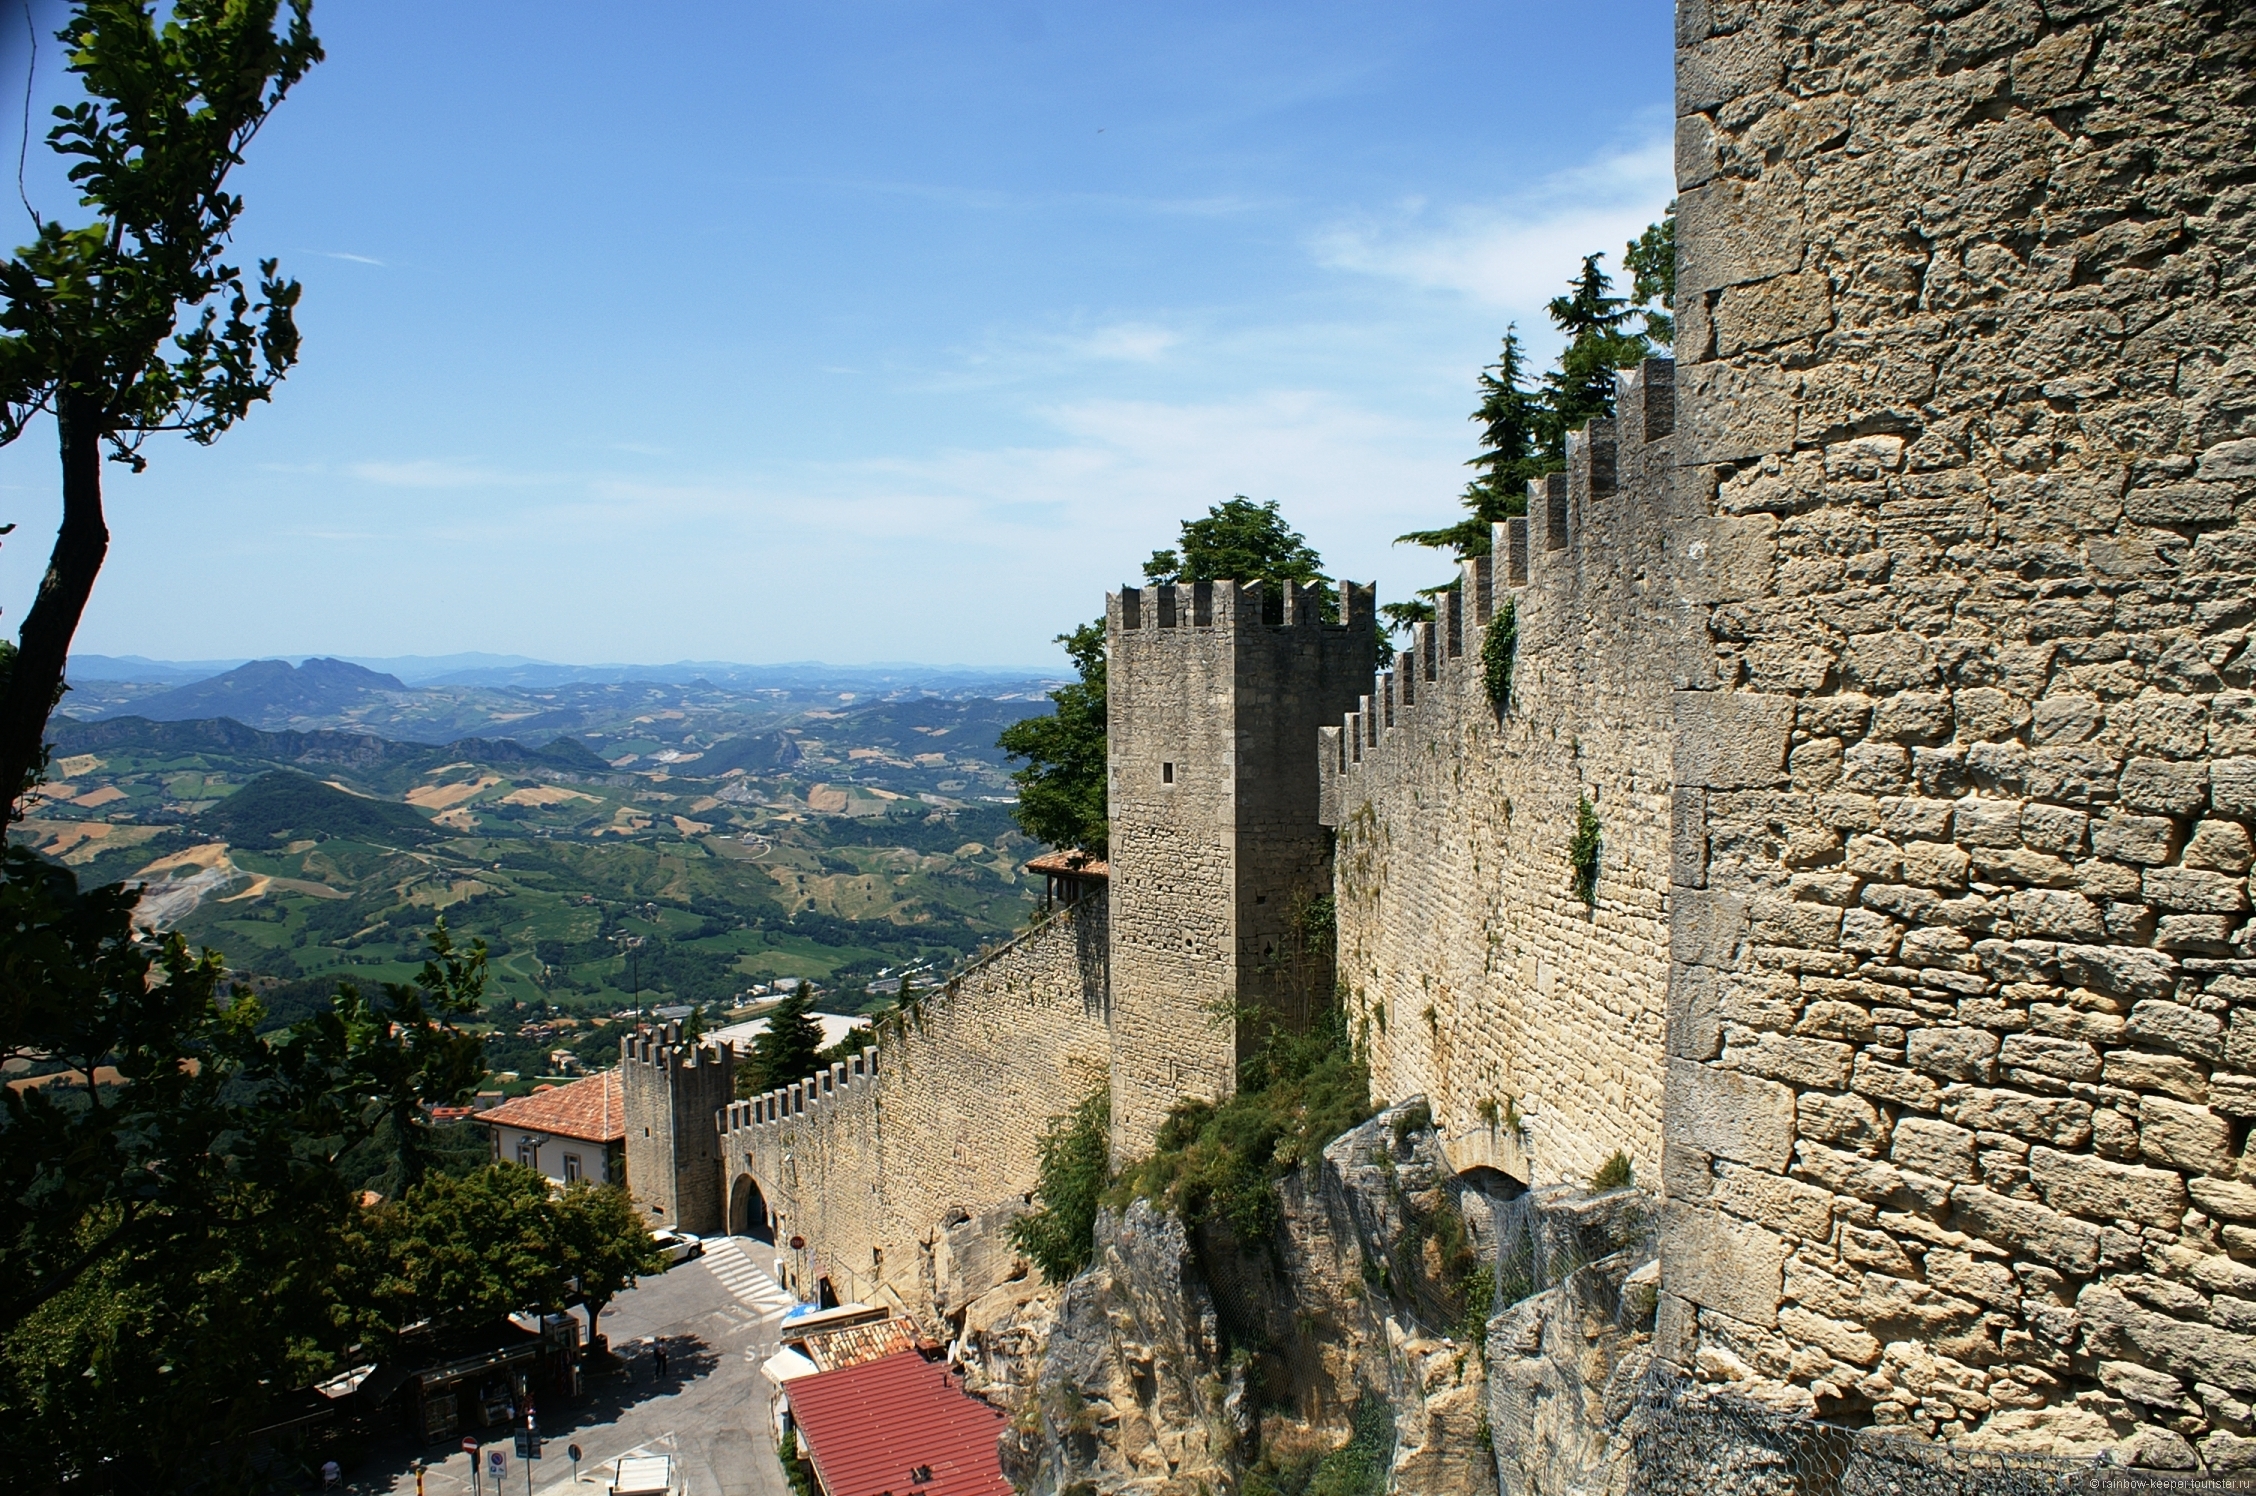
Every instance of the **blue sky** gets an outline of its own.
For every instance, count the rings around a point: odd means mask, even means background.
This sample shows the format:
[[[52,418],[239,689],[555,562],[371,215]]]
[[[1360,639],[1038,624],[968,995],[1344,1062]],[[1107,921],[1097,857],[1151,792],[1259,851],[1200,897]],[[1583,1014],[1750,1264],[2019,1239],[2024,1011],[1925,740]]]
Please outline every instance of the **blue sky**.
[[[1278,501],[1339,574],[1378,579],[1385,599],[1446,576],[1446,566],[1389,538],[1450,517],[1473,445],[1474,376],[1513,319],[1545,359],[1555,347],[1540,310],[1588,250],[1619,250],[1669,199],[1670,10],[1664,3],[1268,5],[596,4],[321,0],[314,15],[330,57],[285,104],[238,173],[243,257],[277,254],[303,282],[304,361],[274,399],[211,450],[160,442],[145,475],[109,469],[112,552],[77,647],[171,658],[500,651],[569,661],[786,660],[1052,663],[1051,635],[1087,617],[1183,519],[1236,492]],[[42,426],[1,452],[0,624],[12,632],[36,582],[56,516],[54,437]],[[69,208],[34,141],[30,191],[46,210]],[[40,51],[40,103],[63,87],[55,45]]]

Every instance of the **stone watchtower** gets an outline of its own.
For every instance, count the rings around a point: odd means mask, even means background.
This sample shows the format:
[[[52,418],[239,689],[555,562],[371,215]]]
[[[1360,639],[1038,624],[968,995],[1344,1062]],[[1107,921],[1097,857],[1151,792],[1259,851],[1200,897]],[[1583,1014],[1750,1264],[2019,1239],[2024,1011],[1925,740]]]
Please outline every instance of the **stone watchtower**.
[[[683,1040],[678,1022],[659,1029],[640,1029],[623,1039],[621,1068],[628,1190],[650,1226],[668,1226],[699,1234],[717,1234],[726,1230],[717,1116],[733,1099],[734,1046]]]
[[[1324,624],[1319,589],[1221,581],[1125,589],[1109,597],[1107,609],[1112,1028],[1111,1105],[1115,1154],[1143,1153],[1170,1105],[1182,1098],[1228,1096],[1242,1052],[1266,1026],[1261,1013],[1298,1028],[1333,988],[1332,933],[1324,914],[1331,889],[1330,838],[1318,818],[1317,729],[1353,709],[1371,684],[1375,645],[1373,588],[1343,582],[1339,623]]]

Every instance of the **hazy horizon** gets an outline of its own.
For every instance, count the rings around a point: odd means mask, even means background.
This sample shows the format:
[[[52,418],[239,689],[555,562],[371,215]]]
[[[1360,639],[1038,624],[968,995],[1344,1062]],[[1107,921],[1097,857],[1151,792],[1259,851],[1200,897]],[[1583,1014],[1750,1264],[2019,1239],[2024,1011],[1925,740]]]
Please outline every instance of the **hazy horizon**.
[[[1660,0],[1555,7],[1489,3],[1097,8],[735,7],[704,0],[670,11],[322,0],[314,21],[329,53],[255,140],[229,186],[244,197],[237,262],[273,255],[302,283],[303,361],[274,397],[210,449],[156,439],[146,474],[105,470],[113,548],[76,643],[83,652],[197,659],[278,657],[312,638],[338,656],[444,655],[461,639],[538,659],[890,659],[911,651],[985,667],[1044,657],[1187,518],[1236,493],[1278,502],[1336,574],[1376,582],[1390,601],[1449,576],[1446,558],[1392,544],[1394,535],[1451,521],[1476,445],[1476,378],[1515,321],[1539,369],[1558,346],[1543,309],[1593,250],[1609,263],[1672,196],[1672,19]],[[58,508],[52,424],[42,419],[0,456],[0,625],[12,635],[42,571]],[[29,201],[69,225],[84,215],[39,138],[25,160]],[[42,39],[32,100],[35,138],[70,84],[57,43]],[[0,79],[0,130],[21,122],[21,68]]]

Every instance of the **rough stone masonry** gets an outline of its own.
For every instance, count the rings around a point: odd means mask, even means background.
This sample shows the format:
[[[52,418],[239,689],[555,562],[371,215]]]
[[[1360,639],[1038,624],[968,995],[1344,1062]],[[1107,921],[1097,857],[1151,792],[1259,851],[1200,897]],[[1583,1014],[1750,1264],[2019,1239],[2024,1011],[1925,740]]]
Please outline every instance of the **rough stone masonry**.
[[[2256,12],[2232,3],[1757,2],[1678,10],[1679,346],[1625,379],[1617,419],[1594,424],[1386,671],[1368,683],[1295,592],[1272,615],[1252,588],[1123,592],[1112,605],[1117,856],[1108,900],[964,973],[951,1000],[888,1031],[860,1066],[721,1109],[676,1086],[718,1141],[628,1150],[637,1192],[799,1234],[849,1287],[911,1300],[943,1233],[1024,1202],[1042,1119],[1108,1083],[1129,1152],[1175,1094],[1223,1091],[1240,1042],[1215,1016],[1256,1001],[1290,1019],[1301,998],[1277,980],[1294,910],[1329,879],[1338,907],[1337,979],[1383,1100],[1427,1096],[1452,1169],[1495,1168],[1529,1186],[1581,1181],[1619,1150],[1661,1199],[1657,1353],[1787,1409],[1943,1437],[2227,1471],[2256,1461],[2256,937],[2248,915],[2256,787]],[[663,1069],[630,1063],[630,1092]]]
[[[1697,1372],[1802,1411],[1960,1438],[2222,1470],[2256,1464],[2256,1157],[2256,941],[2247,917],[2255,786],[2256,316],[2249,251],[2256,184],[2256,22],[2243,6],[1998,4],[1686,5],[1679,9],[1679,339],[1671,416],[1658,424],[1661,365],[1626,384],[1619,431],[1593,424],[1560,493],[1544,485],[1439,622],[1324,749],[1340,842],[1341,978],[1375,1025],[1375,1074],[1390,1094],[1429,1093],[1454,1149],[1535,1181],[1567,1179],[1616,1147],[1664,1187],[1659,1349]],[[1498,714],[1457,630],[1512,606],[1520,639],[1512,702]],[[1582,802],[1604,830],[1594,900],[1576,899],[1567,851]]]

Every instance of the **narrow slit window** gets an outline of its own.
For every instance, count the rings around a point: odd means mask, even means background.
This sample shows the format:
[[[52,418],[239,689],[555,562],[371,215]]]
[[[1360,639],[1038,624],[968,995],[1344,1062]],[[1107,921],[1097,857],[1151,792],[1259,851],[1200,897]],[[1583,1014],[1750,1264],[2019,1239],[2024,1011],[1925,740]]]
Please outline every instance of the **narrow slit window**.
[[[1162,762],[1162,783],[1171,785],[1175,780],[1175,766],[1173,762]]]

